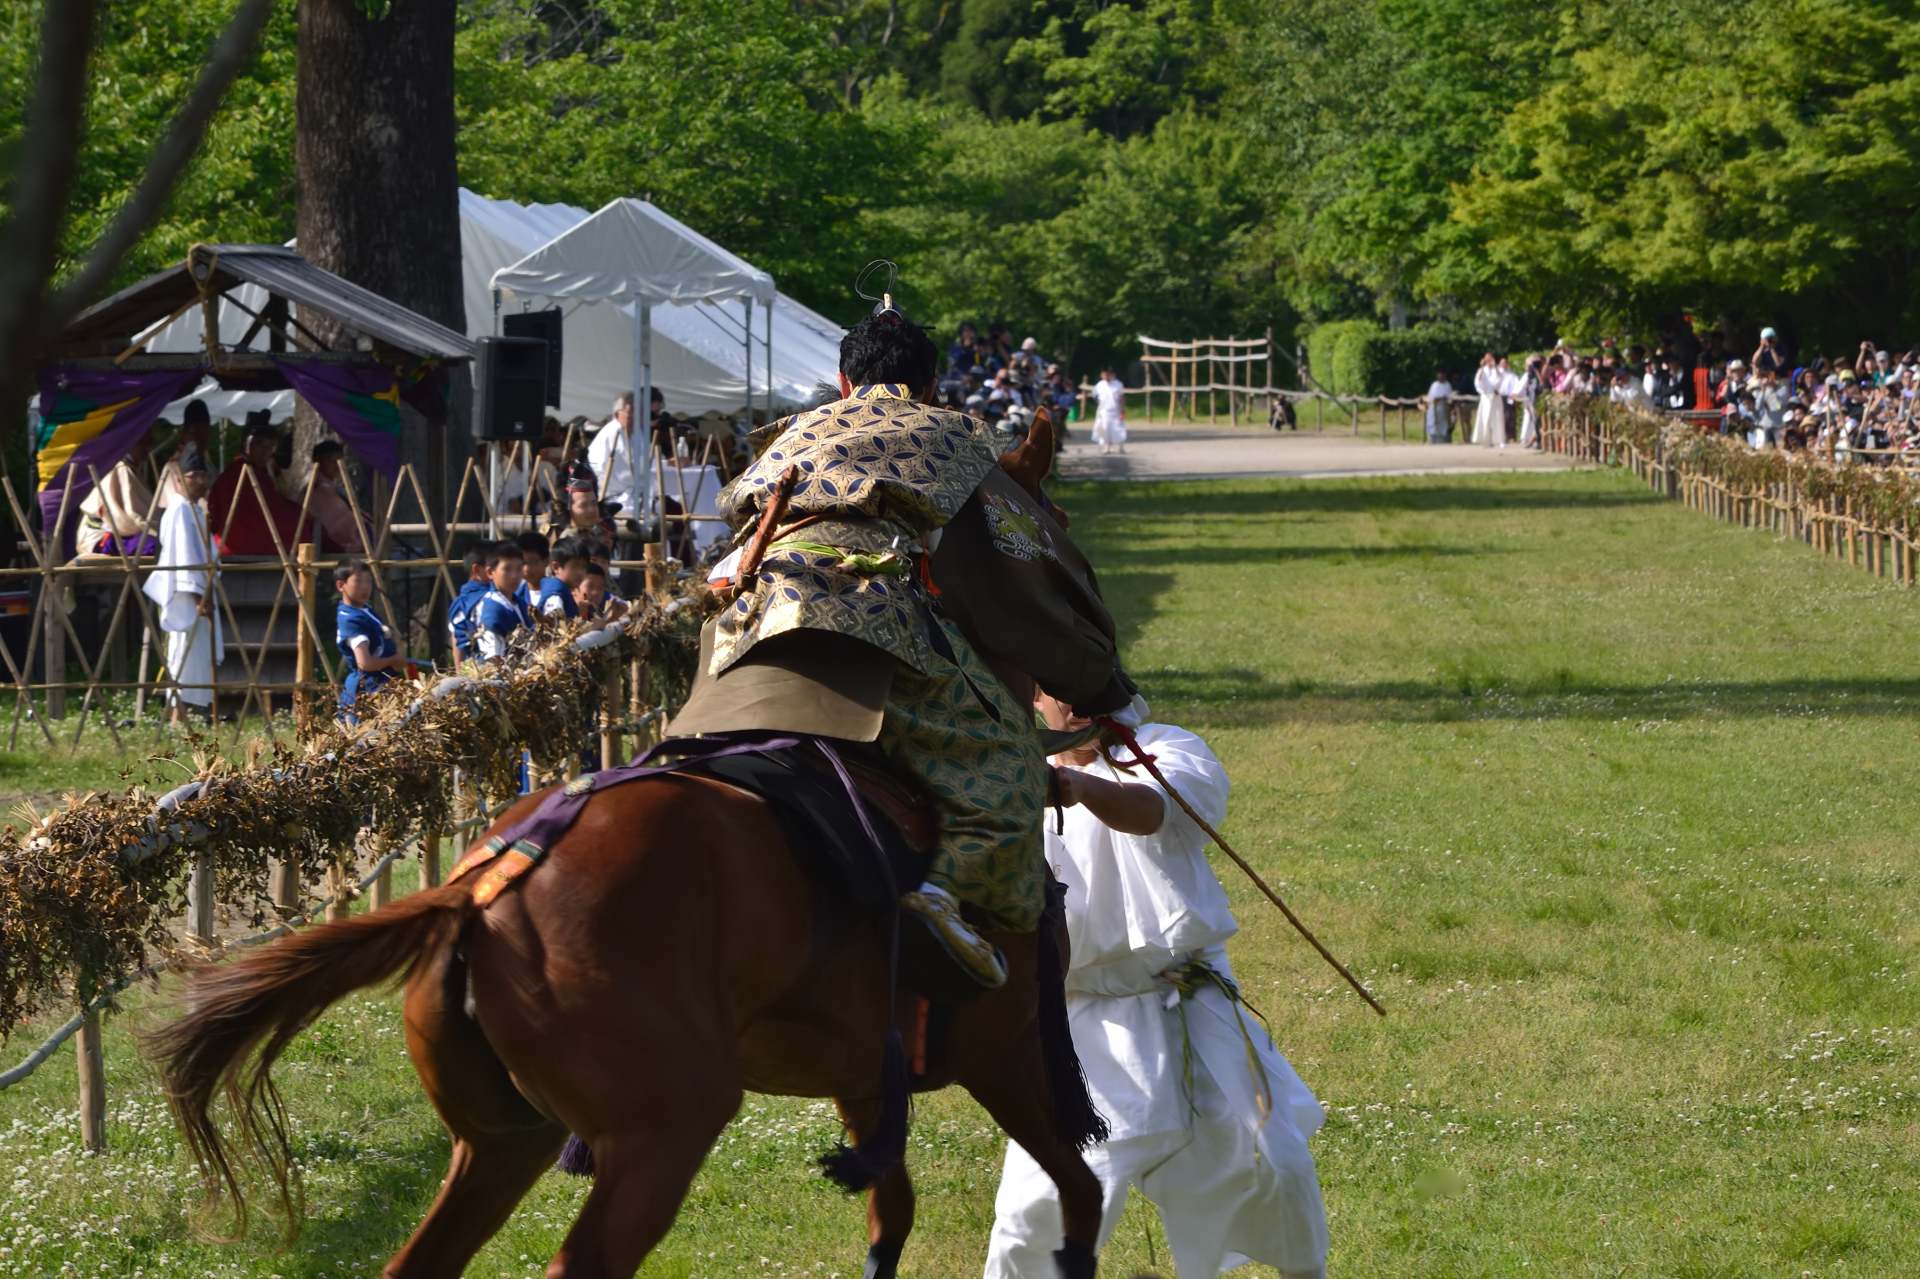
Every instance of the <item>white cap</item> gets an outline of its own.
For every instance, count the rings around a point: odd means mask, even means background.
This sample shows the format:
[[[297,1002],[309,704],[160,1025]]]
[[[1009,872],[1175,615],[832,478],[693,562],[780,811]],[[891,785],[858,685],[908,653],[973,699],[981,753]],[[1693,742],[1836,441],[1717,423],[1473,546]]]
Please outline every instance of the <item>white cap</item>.
[[[1023,342],[1021,348],[1024,351],[1032,351],[1037,349],[1037,339],[1029,335]]]
[[[1771,327],[1763,327],[1760,336],[1764,339],[1768,339],[1778,337],[1775,329]]]

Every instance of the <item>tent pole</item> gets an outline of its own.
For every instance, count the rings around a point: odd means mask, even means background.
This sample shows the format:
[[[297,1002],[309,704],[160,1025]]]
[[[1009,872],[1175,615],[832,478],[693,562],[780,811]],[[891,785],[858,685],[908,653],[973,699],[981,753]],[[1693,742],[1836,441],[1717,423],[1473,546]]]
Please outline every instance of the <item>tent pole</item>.
[[[651,401],[651,303],[637,300],[636,358],[637,364],[637,384],[634,417],[640,425],[644,456],[651,458],[656,444],[652,434]],[[634,517],[644,523],[646,505],[658,505],[659,494],[655,493],[641,501],[642,510],[635,512]],[[664,534],[664,513],[661,525]]]
[[[745,400],[742,418],[743,430],[750,430],[754,398],[752,383],[753,369],[753,299],[749,297],[743,301],[743,342],[745,365],[744,388]]]
[[[773,368],[772,348],[774,319],[774,301],[770,299],[765,305],[766,331],[765,367],[766,371],[766,404],[765,413],[769,424],[775,419]]]
[[[497,336],[501,334],[501,291],[497,288],[492,288],[491,292],[494,320],[492,333]]]

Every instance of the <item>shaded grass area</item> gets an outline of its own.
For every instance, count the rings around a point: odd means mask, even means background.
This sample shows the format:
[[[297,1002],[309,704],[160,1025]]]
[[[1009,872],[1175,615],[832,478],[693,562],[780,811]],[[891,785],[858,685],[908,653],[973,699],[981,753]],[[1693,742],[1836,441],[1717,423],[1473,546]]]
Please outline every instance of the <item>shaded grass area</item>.
[[[1920,1085],[1913,900],[1920,853],[1907,782],[1920,689],[1910,656],[1920,599],[1785,543],[1696,519],[1611,472],[1345,481],[1086,486],[1063,495],[1118,614],[1130,662],[1159,716],[1206,734],[1235,776],[1229,835],[1392,1009],[1380,1022],[1220,863],[1244,925],[1235,954],[1250,996],[1331,1116],[1317,1143],[1340,1276],[1623,1275],[1898,1275],[1911,1269]],[[77,1155],[70,1054],[0,1099],[0,1171],[12,1170],[0,1236],[0,1274],[95,1274],[333,1275],[371,1273],[425,1211],[444,1165],[445,1143],[404,1062],[396,999],[353,998],[298,1040],[282,1072],[309,1186],[308,1234],[280,1253],[262,1228],[242,1246],[191,1242],[182,1205],[192,1180],[126,1032],[162,1005],[142,994],[108,1033],[112,1154]],[[753,1098],[715,1151],[649,1275],[858,1274],[864,1214],[809,1170],[837,1130],[822,1104]],[[969,1102],[944,1095],[919,1105],[911,1159],[923,1199],[908,1272],[951,1279],[979,1273],[1000,1143]],[[548,1175],[470,1274],[539,1275],[584,1194],[583,1184]],[[1164,1241],[1137,1202],[1102,1265],[1114,1275],[1166,1260]]]

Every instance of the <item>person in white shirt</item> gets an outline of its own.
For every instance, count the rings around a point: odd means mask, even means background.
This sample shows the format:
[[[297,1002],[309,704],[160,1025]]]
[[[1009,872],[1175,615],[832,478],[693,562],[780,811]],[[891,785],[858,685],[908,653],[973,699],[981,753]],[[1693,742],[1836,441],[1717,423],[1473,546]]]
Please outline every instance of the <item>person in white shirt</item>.
[[[1134,1186],[1159,1208],[1175,1271],[1184,1279],[1210,1279],[1251,1260],[1275,1267],[1285,1279],[1323,1279],[1328,1241],[1324,1204],[1307,1139],[1324,1123],[1323,1109],[1242,1003],[1222,944],[1238,930],[1224,891],[1206,861],[1207,836],[1146,774],[1118,771],[1090,746],[1056,757],[1064,833],[1047,830],[1047,856],[1066,885],[1070,959],[1066,981],[1071,1032],[1092,1098],[1111,1126],[1110,1139],[1085,1154],[1105,1193],[1099,1247],[1110,1240]],[[985,1271],[986,1279],[1055,1279],[1052,1251],[1062,1239],[1060,1204],[1052,1182],[1017,1145],[1008,1145]],[[1172,786],[1212,824],[1224,821],[1229,783],[1222,765],[1199,737],[1169,724],[1143,723],[1147,707],[1139,698],[1122,716]],[[1035,703],[1051,728],[1081,727],[1068,708],[1041,693]]]
[[[1653,404],[1640,380],[1623,366],[1615,371],[1608,398],[1613,402],[1631,408],[1649,411],[1653,410]]]
[[[588,448],[588,463],[597,478],[602,501],[619,504],[618,518],[644,523],[647,517],[645,506],[651,487],[652,453],[649,430],[635,428],[634,396],[624,391],[615,400],[612,416],[594,436]]]
[[[1434,378],[1425,395],[1425,431],[1428,444],[1446,444],[1451,442],[1452,428],[1450,413],[1450,401],[1455,393],[1445,369],[1435,370]]]
[[[1093,442],[1098,445],[1103,454],[1115,452],[1123,453],[1127,434],[1124,422],[1124,405],[1125,387],[1113,369],[1105,368],[1093,388],[1096,410],[1090,434]]]

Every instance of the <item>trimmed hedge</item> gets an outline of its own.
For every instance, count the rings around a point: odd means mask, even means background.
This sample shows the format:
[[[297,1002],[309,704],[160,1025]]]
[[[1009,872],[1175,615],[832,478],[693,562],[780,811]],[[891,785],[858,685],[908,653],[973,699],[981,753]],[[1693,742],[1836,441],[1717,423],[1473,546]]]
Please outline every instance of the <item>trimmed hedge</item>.
[[[1371,321],[1357,319],[1322,323],[1309,333],[1307,341],[1309,367],[1314,379],[1322,389],[1335,394],[1355,393],[1343,384],[1342,348],[1350,342],[1379,331],[1378,325]]]
[[[1338,395],[1383,395],[1396,398],[1414,398],[1424,393],[1436,368],[1447,367],[1457,388],[1470,381],[1481,351],[1466,331],[1450,325],[1427,325],[1401,331],[1386,331],[1371,321],[1353,320],[1328,323],[1314,329],[1308,339],[1309,358],[1314,375],[1324,389]]]

